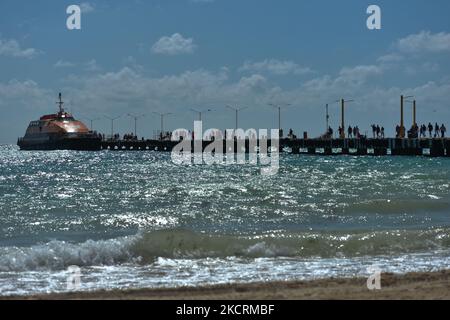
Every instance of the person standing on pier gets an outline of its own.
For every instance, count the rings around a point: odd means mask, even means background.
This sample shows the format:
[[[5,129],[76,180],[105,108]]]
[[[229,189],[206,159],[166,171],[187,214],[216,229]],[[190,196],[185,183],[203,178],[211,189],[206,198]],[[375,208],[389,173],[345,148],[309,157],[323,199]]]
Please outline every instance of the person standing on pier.
[[[328,136],[331,140],[333,137],[333,132],[334,134],[332,127],[331,129],[331,125],[328,129]]]
[[[426,136],[426,127],[425,125],[421,125],[420,130],[420,138],[423,138],[421,137],[425,138]]]
[[[383,138],[384,140],[385,136],[385,128],[383,127],[381,127],[381,138]]]
[[[446,127],[444,125],[443,123],[440,129],[441,133],[441,137],[444,138],[445,136],[446,131]]]
[[[376,134],[377,138],[380,138],[381,130],[380,126],[378,124],[376,127]]]
[[[439,137],[440,133],[440,128],[437,122],[435,124],[435,133],[434,137],[437,138]]]
[[[353,130],[351,126],[349,126],[348,131],[348,137],[351,138],[352,138],[353,132]]]
[[[431,139],[432,137],[433,125],[430,123],[429,122],[428,129],[430,137]]]
[[[371,125],[373,133],[373,137],[375,140],[376,134],[376,125],[374,124]]]

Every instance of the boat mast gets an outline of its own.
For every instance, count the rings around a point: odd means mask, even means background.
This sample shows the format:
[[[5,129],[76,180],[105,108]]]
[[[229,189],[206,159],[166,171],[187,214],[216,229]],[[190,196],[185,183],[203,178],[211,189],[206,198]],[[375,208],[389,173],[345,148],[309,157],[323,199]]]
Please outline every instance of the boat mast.
[[[59,112],[62,113],[64,112],[63,106],[64,102],[62,100],[62,95],[63,94],[59,93],[59,101],[57,103],[59,106]]]

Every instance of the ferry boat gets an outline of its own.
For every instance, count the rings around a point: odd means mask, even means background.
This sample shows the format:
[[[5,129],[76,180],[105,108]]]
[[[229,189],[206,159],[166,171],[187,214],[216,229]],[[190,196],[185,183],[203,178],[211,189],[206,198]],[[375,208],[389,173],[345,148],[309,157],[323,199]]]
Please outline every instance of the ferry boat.
[[[76,120],[72,115],[64,110],[64,104],[61,93],[59,93],[59,100],[57,103],[59,106],[59,110],[56,114],[44,115],[39,120],[31,121],[23,138],[19,138],[17,143],[21,150],[68,150],[93,151],[101,149],[102,136],[89,130],[87,126],[80,121]]]

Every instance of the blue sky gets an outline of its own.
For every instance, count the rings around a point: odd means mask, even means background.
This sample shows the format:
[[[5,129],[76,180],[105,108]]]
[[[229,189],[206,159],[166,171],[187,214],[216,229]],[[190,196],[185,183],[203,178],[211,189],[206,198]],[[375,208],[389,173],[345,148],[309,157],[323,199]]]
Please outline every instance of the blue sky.
[[[125,115],[116,123],[117,131],[124,133],[132,130],[132,121],[126,113],[147,114],[139,123],[139,135],[150,136],[159,126],[159,119],[152,111],[173,113],[165,126],[171,129],[191,127],[195,117],[190,108],[215,110],[205,116],[205,127],[230,128],[234,126],[234,114],[224,107],[228,104],[250,107],[241,113],[241,126],[245,128],[271,128],[277,125],[276,113],[266,104],[273,102],[292,104],[283,113],[283,128],[292,128],[297,132],[308,131],[313,137],[325,130],[324,105],[342,97],[356,99],[348,106],[347,123],[360,126],[365,132],[373,122],[384,125],[390,134],[399,120],[399,94],[415,95],[418,102],[418,117],[420,122],[438,121],[450,127],[450,23],[448,17],[450,4],[449,0],[343,1],[319,0],[208,0],[74,1],[46,0],[40,1],[2,0],[0,4],[0,107],[3,115],[0,119],[0,143],[12,143],[23,134],[29,121],[54,111],[57,92],[62,91],[69,109],[79,118],[103,118],[95,123],[95,129],[109,133],[109,123],[103,115]],[[66,9],[71,3],[82,6],[82,30],[69,31],[66,27]],[[382,11],[382,30],[371,31],[366,28],[366,9],[371,4],[379,5]],[[339,122],[338,104],[331,103],[331,123],[336,128]],[[410,110],[406,110],[407,125],[411,125]]]

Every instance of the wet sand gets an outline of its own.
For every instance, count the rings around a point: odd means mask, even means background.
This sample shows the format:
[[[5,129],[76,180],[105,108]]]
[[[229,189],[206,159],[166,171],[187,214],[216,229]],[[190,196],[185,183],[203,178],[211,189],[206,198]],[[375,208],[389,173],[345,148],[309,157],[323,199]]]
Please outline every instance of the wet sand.
[[[242,299],[247,300],[289,300],[322,299],[331,300],[384,299],[392,300],[411,299],[450,299],[450,270],[433,273],[412,273],[404,275],[382,274],[381,283],[381,290],[371,291],[367,289],[366,278],[332,279],[328,279],[308,281],[274,282],[246,284],[225,285],[193,288],[157,289],[121,290],[80,293],[73,293],[40,295],[28,297],[10,297],[5,299],[61,300],[79,299],[110,300],[121,300],[125,299],[134,300],[228,300]]]

